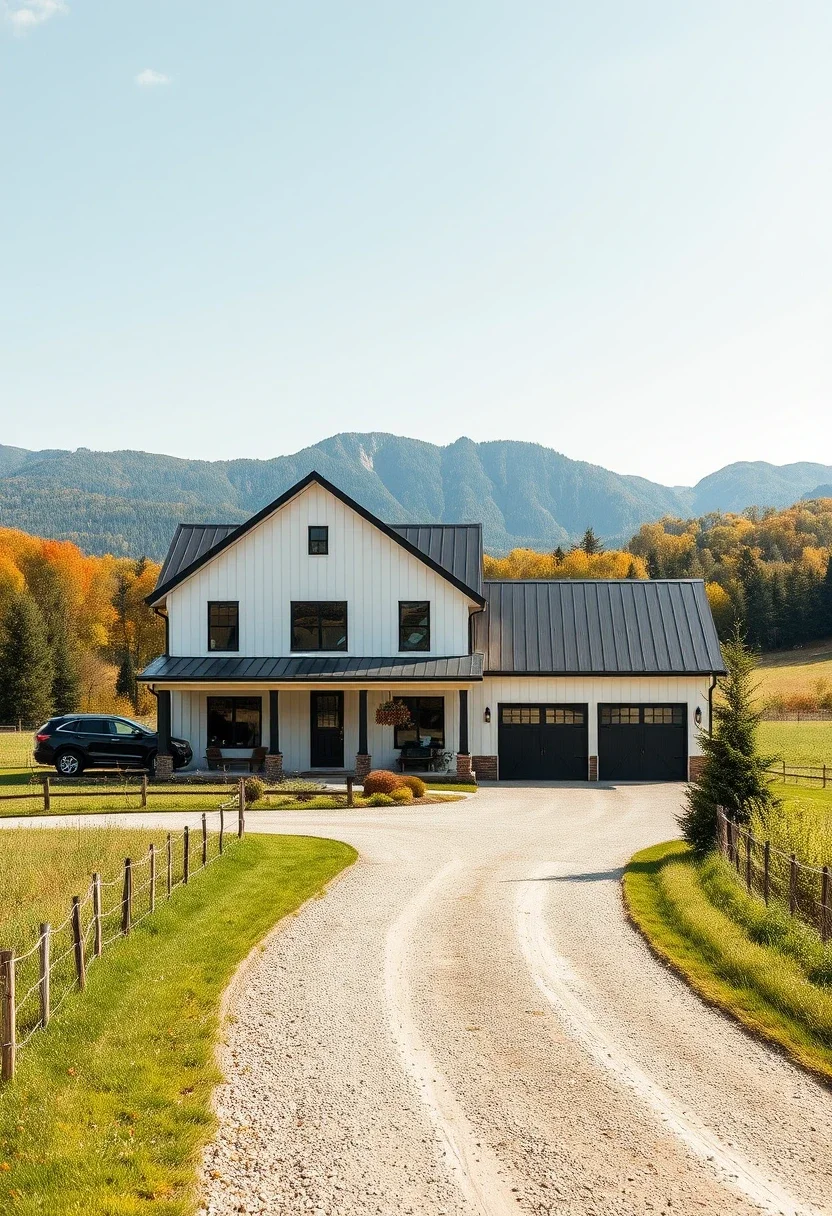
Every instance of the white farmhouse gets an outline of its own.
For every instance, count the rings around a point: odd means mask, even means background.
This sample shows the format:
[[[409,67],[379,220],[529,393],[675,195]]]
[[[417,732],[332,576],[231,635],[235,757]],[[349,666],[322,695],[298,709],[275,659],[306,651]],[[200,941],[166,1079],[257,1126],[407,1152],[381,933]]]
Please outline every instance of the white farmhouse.
[[[371,767],[443,768],[482,780],[684,780],[699,761],[698,727],[710,724],[710,691],[724,664],[701,580],[483,582],[481,525],[387,525],[314,471],[242,525],[179,525],[149,603],[166,619],[167,651],[140,674],[158,701],[160,777],[171,771],[166,742],[172,734],[190,740],[196,765],[262,756],[270,780],[285,772],[367,771]]]

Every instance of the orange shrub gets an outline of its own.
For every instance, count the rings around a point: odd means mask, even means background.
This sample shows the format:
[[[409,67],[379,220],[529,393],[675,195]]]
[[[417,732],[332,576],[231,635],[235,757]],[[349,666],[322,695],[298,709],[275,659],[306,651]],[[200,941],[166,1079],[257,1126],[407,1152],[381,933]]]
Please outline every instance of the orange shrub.
[[[401,783],[392,792],[391,797],[394,803],[399,804],[405,804],[413,801],[414,794],[408,785]]]
[[[397,774],[387,770],[374,770],[367,774],[364,780],[363,787],[364,796],[368,796],[377,793],[390,794],[402,784],[402,778]]]

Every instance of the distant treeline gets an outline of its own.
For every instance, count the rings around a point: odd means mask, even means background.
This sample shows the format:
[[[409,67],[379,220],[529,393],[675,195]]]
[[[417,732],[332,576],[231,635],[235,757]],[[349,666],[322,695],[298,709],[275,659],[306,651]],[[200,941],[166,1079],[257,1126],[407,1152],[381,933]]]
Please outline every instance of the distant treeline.
[[[703,578],[720,636],[728,637],[738,623],[752,646],[760,650],[790,647],[832,635],[832,497],[801,502],[784,510],[750,508],[741,514],[711,513],[695,519],[662,518],[659,522],[642,526],[624,550],[605,550],[590,527],[579,544],[566,552],[560,547],[544,553],[517,548],[504,558],[485,557],[486,578]]]
[[[88,710],[134,713],[146,710],[146,694],[136,685],[136,672],[164,648],[164,626],[143,600],[155,584],[160,566],[145,559],[87,556],[71,542],[46,540],[12,529],[0,529],[0,722],[37,726],[52,714]]]

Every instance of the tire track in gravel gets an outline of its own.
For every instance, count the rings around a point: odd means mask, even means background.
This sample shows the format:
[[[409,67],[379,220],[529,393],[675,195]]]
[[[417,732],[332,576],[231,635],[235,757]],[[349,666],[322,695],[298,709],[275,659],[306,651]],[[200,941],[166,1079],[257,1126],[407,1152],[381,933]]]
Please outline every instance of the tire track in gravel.
[[[574,1037],[580,1042],[597,1065],[615,1076],[649,1104],[667,1127],[713,1170],[721,1182],[738,1191],[762,1210],[775,1216],[822,1216],[820,1209],[801,1203],[775,1180],[769,1177],[728,1145],[708,1127],[677,1104],[668,1093],[641,1069],[624,1048],[603,1030],[580,996],[580,982],[566,959],[559,955],[551,939],[545,915],[547,892],[545,883],[534,879],[521,885],[515,900],[516,928],[523,953],[534,982]],[[538,868],[535,878],[539,880],[561,868],[551,863]]]
[[[410,901],[390,928],[387,936],[385,962],[385,989],[392,1034],[406,1071],[416,1083],[440,1143],[454,1169],[461,1192],[474,1211],[483,1216],[518,1216],[519,1207],[498,1161],[480,1140],[461,1108],[451,1088],[432,1058],[419,1033],[411,1004],[407,962],[408,947],[417,923],[439,890],[462,870],[462,862],[455,858],[442,868]]]

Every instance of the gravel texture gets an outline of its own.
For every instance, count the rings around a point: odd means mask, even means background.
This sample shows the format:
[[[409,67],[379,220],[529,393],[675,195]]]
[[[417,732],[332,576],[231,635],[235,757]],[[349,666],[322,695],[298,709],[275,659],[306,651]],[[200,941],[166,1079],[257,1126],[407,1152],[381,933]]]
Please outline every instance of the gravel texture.
[[[830,1213],[832,1093],[704,1004],[654,958],[623,917],[620,869],[635,850],[675,835],[681,786],[576,787],[503,785],[451,806],[381,812],[265,812],[249,816],[249,829],[329,836],[353,843],[362,857],[328,892],[280,927],[247,962],[231,991],[220,1053],[227,1080],[216,1095],[221,1130],[204,1155],[203,1212],[216,1216],[236,1213],[390,1214],[628,1216],[635,1213]]]

